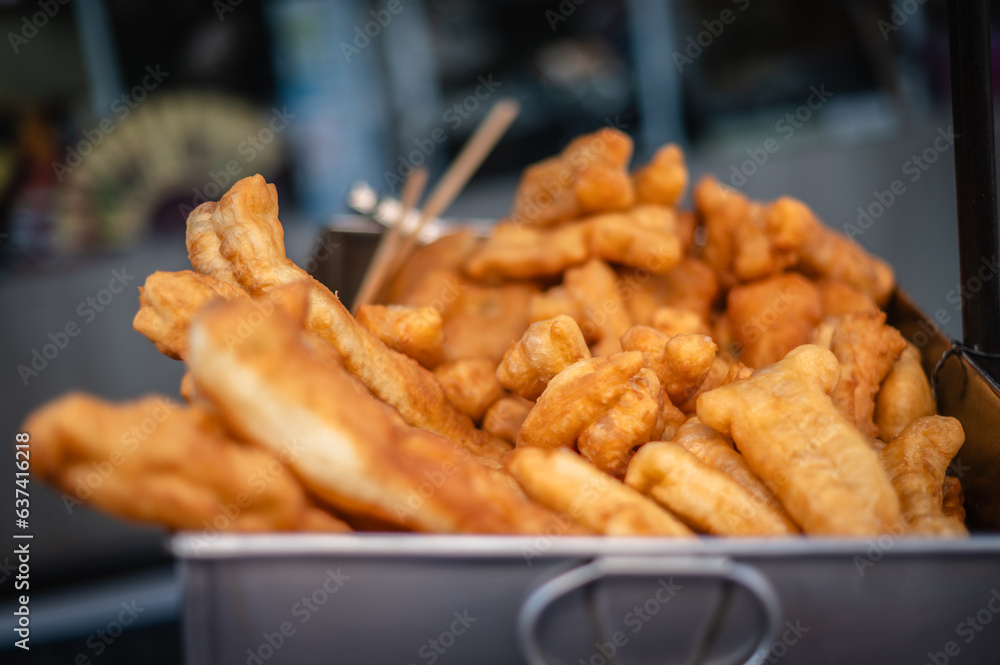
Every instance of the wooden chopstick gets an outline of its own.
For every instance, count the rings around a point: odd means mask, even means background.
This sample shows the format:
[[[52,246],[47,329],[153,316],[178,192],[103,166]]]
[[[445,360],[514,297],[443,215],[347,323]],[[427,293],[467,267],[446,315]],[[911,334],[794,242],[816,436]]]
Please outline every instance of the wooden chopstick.
[[[512,98],[503,98],[496,103],[454,160],[428,197],[416,227],[408,236],[396,255],[389,273],[390,278],[400,269],[414,247],[420,232],[429,220],[438,217],[450,206],[502,137],[516,118],[520,111],[520,104]]]
[[[356,314],[361,305],[368,304],[378,296],[386,282],[390,270],[395,264],[395,260],[403,242],[402,227],[411,210],[415,208],[426,186],[428,178],[428,171],[426,167],[418,167],[408,177],[404,185],[401,196],[401,211],[399,217],[388,231],[383,234],[373,255],[351,307],[352,314]]]

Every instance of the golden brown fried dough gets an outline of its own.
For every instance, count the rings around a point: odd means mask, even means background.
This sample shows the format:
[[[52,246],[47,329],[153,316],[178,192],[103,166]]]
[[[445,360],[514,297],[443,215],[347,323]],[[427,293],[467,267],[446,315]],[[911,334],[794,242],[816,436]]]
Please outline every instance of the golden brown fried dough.
[[[959,478],[952,476],[945,476],[942,486],[942,511],[945,516],[951,518],[964,525],[965,521],[964,498],[964,493]]]
[[[632,141],[625,133],[605,127],[597,132],[576,138],[559,155],[527,167],[518,185],[511,214],[512,221],[522,225],[549,226],[592,213],[629,209],[635,202],[635,193],[627,169],[633,147]]]
[[[849,314],[865,312],[879,312],[879,307],[870,295],[832,278],[824,278],[817,281],[816,285],[820,292],[824,317],[837,317]]]
[[[671,440],[676,434],[678,430],[687,419],[687,415],[680,409],[672,403],[661,385],[660,398],[660,412],[657,419],[657,423],[654,429],[652,440]]]
[[[893,365],[889,373],[882,382],[875,399],[875,419],[881,438],[890,441],[897,436],[902,429],[918,418],[936,414],[936,406],[933,391],[921,363],[921,352],[910,342]]]
[[[456,275],[469,256],[484,241],[468,231],[461,230],[444,236],[424,246],[417,247],[408,257],[386,289],[386,302],[404,304],[430,305],[429,301],[442,297],[440,276],[432,279],[428,282],[429,275],[436,271],[445,271],[450,275]],[[422,294],[428,292],[433,293],[428,298]]]
[[[477,422],[482,418],[488,407],[503,396],[504,391],[495,374],[496,367],[492,360],[485,358],[469,358],[444,363],[435,368],[434,372],[441,383],[450,401],[461,411]]]
[[[539,292],[536,286],[525,283],[511,283],[498,286],[469,285],[445,318],[444,331],[445,338],[444,349],[445,360],[456,360],[466,358],[490,358],[495,364],[499,363],[509,346],[517,341],[529,326],[527,307],[532,296]]]
[[[525,419],[518,436],[517,445],[552,448],[560,446],[573,447],[581,432],[605,412],[609,406],[619,399],[626,389],[626,383],[642,366],[642,355],[638,351],[582,360],[568,367],[553,378]]]
[[[830,349],[837,358],[841,368],[840,379],[832,395],[833,403],[844,416],[853,422],[864,435],[871,438],[879,437],[879,428],[874,424],[875,397],[881,383],[906,347],[906,343],[899,331],[885,324],[885,313],[881,311],[844,315],[834,329]]]
[[[705,464],[728,475],[751,494],[755,501],[771,508],[774,512],[783,517],[789,530],[795,532],[800,531],[778,499],[750,469],[743,457],[724,436],[702,423],[694,416],[685,422],[671,440],[682,447]]]
[[[755,282],[734,287],[729,293],[727,299],[727,315],[736,341],[743,349],[740,360],[752,368],[759,368],[778,361],[794,348],[807,342],[811,333],[822,317],[820,293],[813,283],[796,273],[786,273]]]
[[[496,533],[537,533],[554,526],[554,515],[527,500],[504,473],[484,467],[467,452],[439,434],[404,425],[392,409],[362,391],[339,365],[309,349],[293,322],[281,313],[268,318],[244,344],[228,349],[220,336],[252,306],[241,303],[218,303],[206,309],[192,326],[189,363],[200,391],[213,403],[225,425],[247,440],[280,454],[294,442],[299,454],[289,462],[302,482],[316,495],[347,514],[421,531]]]
[[[968,536],[968,531],[960,522],[944,514],[942,488],[948,466],[964,442],[964,430],[957,419],[941,416],[930,416],[917,419],[888,444],[882,453],[882,461],[886,472],[899,498],[903,523],[906,534],[940,537]]]
[[[632,176],[635,189],[636,204],[653,204],[671,207],[675,207],[683,196],[689,180],[688,170],[685,164],[683,151],[675,144],[667,144],[658,149],[653,158],[649,163],[635,171]]]
[[[693,395],[703,383],[712,367],[717,351],[717,347],[710,337],[703,335],[679,335],[671,337],[646,326],[631,326],[621,337],[622,348],[627,351],[642,351],[645,365],[653,369],[673,405],[684,403]]]
[[[542,293],[532,295],[528,309],[529,321],[533,323],[555,318],[561,315],[570,316],[580,327],[585,321],[585,315],[584,306],[569,295],[568,291],[560,285],[551,288]],[[593,337],[589,338],[585,336],[587,343],[595,341]]]
[[[220,255],[220,241],[215,232],[212,220],[217,206],[217,202],[205,202],[194,209],[188,216],[186,228],[186,243],[189,259],[194,268],[198,273],[212,277],[219,281],[238,286],[230,263]]]
[[[590,254],[589,239],[592,227],[588,224],[576,222],[549,229],[544,229],[509,221],[497,224],[492,235],[470,255],[464,267],[466,274],[477,280],[495,281],[501,279],[527,279],[557,275],[568,268],[585,262]]]
[[[416,277],[414,281],[401,297],[388,301],[394,304],[415,307],[430,307],[436,310],[443,318],[447,318],[453,310],[461,294],[465,292],[469,285],[468,281],[457,269],[451,268],[432,269]]]
[[[402,305],[373,305],[369,304],[360,306],[356,315],[356,320],[389,347],[412,358],[430,370],[440,363],[443,358],[443,344],[444,340],[443,321],[439,312],[432,307],[414,307]]]
[[[285,465],[294,465],[299,451],[293,444],[278,453],[242,444],[226,433],[208,412],[196,406],[185,407],[164,397],[151,396],[118,405],[81,393],[72,393],[34,412],[21,429],[31,434],[33,472],[62,491],[67,507],[82,501],[122,518],[160,525],[172,530],[270,531],[316,530],[327,531],[350,531],[345,523],[317,508]]]
[[[799,249],[811,228],[811,218],[799,215],[790,198],[783,197],[768,205],[749,200],[739,192],[723,185],[710,175],[699,180],[695,188],[694,196],[696,207],[706,229],[706,241],[701,255],[716,270],[725,287],[732,286],[735,282],[760,279],[777,274],[796,263]]]
[[[592,259],[582,266],[566,271],[563,284],[570,296],[584,306],[584,321],[580,327],[585,337],[595,337],[596,341],[591,350],[594,356],[608,355],[621,351],[619,339],[626,329],[632,324],[620,294],[616,287],[617,277],[614,271],[605,263],[598,259]]]
[[[620,479],[624,477],[634,447],[648,442],[653,438],[656,425],[662,412],[660,400],[660,385],[653,370],[643,368],[628,380],[623,393],[613,405],[580,433],[577,444],[580,455],[599,469]]]
[[[505,460],[508,469],[531,498],[555,512],[572,518],[599,534],[621,536],[663,536],[694,537],[693,533],[669,513],[642,495],[600,471],[568,449],[521,448],[511,453]]]
[[[662,307],[653,311],[650,321],[650,326],[670,337],[695,334],[705,336],[711,335],[711,331],[702,318],[693,311],[668,307]]]
[[[535,403],[516,395],[509,395],[499,399],[490,406],[483,417],[482,426],[483,430],[494,436],[515,445],[523,421]]]
[[[886,262],[868,253],[863,247],[839,232],[827,227],[801,202],[795,201],[794,209],[801,218],[806,220],[809,228],[804,241],[799,248],[797,268],[810,277],[819,278],[825,277],[832,278],[871,296],[879,307],[885,306],[895,286],[894,272]]]
[[[714,270],[704,261],[691,257],[684,257],[671,272],[664,275],[652,275],[639,269],[621,269],[620,273],[623,286],[627,288],[626,303],[635,322],[644,325],[652,325],[653,314],[662,307],[695,312],[706,325],[710,317],[712,306],[719,293],[719,285]]]
[[[139,291],[140,308],[133,321],[133,328],[153,342],[159,351],[170,358],[181,360],[186,356],[188,328],[193,317],[200,309],[216,298],[251,300],[250,296],[239,287],[212,277],[191,271],[169,272],[158,271],[151,274]]]
[[[627,212],[607,213],[589,218],[585,223],[589,226],[589,245],[590,255],[609,262],[643,269],[654,274],[666,274],[673,270],[682,258],[683,248],[677,233],[676,213],[669,208],[648,205],[636,207]]]
[[[276,189],[258,175],[239,180],[220,201],[213,215],[214,228],[220,240],[220,252],[233,267],[233,272],[242,287],[252,294],[265,294],[282,285],[303,281],[309,285],[309,306],[307,327],[336,348],[347,370],[355,376],[377,397],[396,409],[409,424],[436,432],[467,448],[483,461],[498,468],[505,448],[485,433],[476,429],[470,418],[456,409],[448,399],[435,376],[415,361],[389,348],[354,319],[336,296],[285,256],[282,227],[278,219]]]
[[[549,320],[532,323],[521,338],[509,347],[496,371],[496,376],[503,387],[529,400],[537,400],[551,379],[568,366],[580,360],[592,357],[577,323],[568,316],[560,315]]]
[[[676,515],[689,526],[701,532],[716,535],[749,536],[776,536],[797,533],[785,518],[770,507],[760,502],[728,475],[703,463],[679,445],[671,442],[653,442],[641,447],[630,462],[625,480],[627,485],[653,499]]]
[[[828,535],[875,535],[898,528],[900,520],[899,501],[865,437],[836,410],[829,396],[840,377],[840,367],[833,353],[813,345],[804,345],[792,350],[781,361],[758,370],[748,379],[735,382],[700,395],[696,413],[703,423],[733,440],[751,469],[778,497],[794,520],[807,534]]]

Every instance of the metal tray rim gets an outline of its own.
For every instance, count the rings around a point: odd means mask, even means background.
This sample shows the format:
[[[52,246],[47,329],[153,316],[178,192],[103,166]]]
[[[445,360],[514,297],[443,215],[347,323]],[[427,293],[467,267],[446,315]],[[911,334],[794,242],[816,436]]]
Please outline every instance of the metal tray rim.
[[[885,554],[921,556],[984,554],[1000,557],[1000,534],[973,534],[969,539],[932,539],[884,534],[867,538],[829,538],[815,537],[775,538],[726,538],[705,536],[693,541],[638,537],[570,536],[546,536],[386,534],[216,534],[208,541],[204,533],[178,533],[169,540],[168,548],[180,560],[263,558],[290,556],[377,556],[395,558],[419,557],[450,558],[527,558],[573,557],[584,558],[602,556],[734,556],[800,557],[867,556],[873,547]]]

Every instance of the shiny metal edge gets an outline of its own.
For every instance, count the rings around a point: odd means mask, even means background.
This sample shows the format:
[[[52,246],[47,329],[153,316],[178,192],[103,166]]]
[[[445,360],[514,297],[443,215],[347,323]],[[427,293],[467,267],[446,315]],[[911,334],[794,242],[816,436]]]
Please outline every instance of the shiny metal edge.
[[[974,535],[967,539],[926,539],[885,535],[869,538],[764,538],[744,539],[704,537],[692,542],[663,539],[577,536],[496,536],[474,535],[376,534],[217,534],[210,536],[198,532],[176,534],[167,545],[176,557],[189,561],[290,556],[359,555],[392,557],[499,558],[524,559],[563,557],[586,558],[601,556],[669,556],[692,555],[791,557],[865,556],[872,547],[887,555],[897,554],[919,556],[940,555],[994,554],[1000,558],[1000,535]]]

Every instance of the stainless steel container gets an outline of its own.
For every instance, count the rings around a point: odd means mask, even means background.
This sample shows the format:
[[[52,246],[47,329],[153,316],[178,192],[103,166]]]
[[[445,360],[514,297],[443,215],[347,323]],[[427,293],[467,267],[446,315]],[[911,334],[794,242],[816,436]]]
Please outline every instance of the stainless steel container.
[[[969,540],[936,541],[885,535],[871,539],[703,539],[692,543],[647,539],[541,536],[537,538],[384,534],[256,536],[180,534],[171,542],[183,570],[185,646],[188,664],[333,662],[338,663],[510,664],[695,663],[1000,663],[1000,448],[995,441],[1000,425],[1000,389],[963,353],[955,350],[901,292],[888,305],[890,321],[922,349],[926,370],[934,374],[940,412],[960,418],[968,436],[950,471],[961,478],[966,494],[967,522],[974,533]],[[359,222],[356,230],[328,231],[320,244],[328,258],[311,266],[316,277],[336,286],[347,301],[376,244],[370,229]]]

